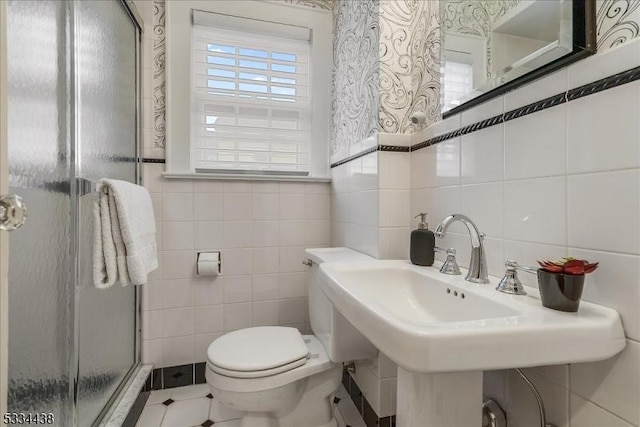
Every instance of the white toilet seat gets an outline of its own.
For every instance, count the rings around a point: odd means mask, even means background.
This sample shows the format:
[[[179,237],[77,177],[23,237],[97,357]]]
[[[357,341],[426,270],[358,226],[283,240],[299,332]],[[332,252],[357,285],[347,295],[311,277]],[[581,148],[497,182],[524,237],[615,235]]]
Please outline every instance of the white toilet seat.
[[[208,360],[214,371],[224,375],[240,378],[253,378],[273,375],[293,369],[304,364],[309,355],[309,350],[301,334],[296,328],[267,326],[242,329],[226,334],[212,342],[207,351]]]
[[[252,371],[246,371],[230,370],[220,367],[209,361],[208,366],[215,372],[222,375],[235,378],[257,378],[266,377],[279,374],[296,368],[305,364],[307,360],[307,356],[298,360],[281,366],[269,369]]]
[[[329,358],[324,348],[316,336],[312,335],[302,336],[310,354],[309,358],[302,359],[305,363],[297,367],[275,374],[268,376],[248,378],[237,377],[237,371],[231,371],[233,376],[216,372],[218,367],[209,360],[206,365],[206,377],[208,383],[220,389],[232,392],[254,392],[267,390],[282,386],[324,371],[326,371],[338,365],[334,364]]]

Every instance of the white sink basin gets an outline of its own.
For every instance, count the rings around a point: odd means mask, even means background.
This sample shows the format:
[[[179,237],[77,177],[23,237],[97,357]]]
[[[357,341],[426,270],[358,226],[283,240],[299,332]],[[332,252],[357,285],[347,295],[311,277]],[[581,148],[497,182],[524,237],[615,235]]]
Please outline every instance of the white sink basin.
[[[476,284],[465,281],[463,277],[442,275],[435,267],[417,267],[406,261],[389,261],[373,260],[356,262],[330,262],[322,264],[320,268],[326,279],[322,284],[322,290],[342,314],[374,345],[405,370],[417,373],[428,373],[487,370],[603,360],[616,354],[625,347],[625,338],[617,311],[582,301],[578,313],[566,313],[548,309],[543,307],[535,290],[528,290],[528,296],[512,296],[495,291],[498,279],[491,278],[491,284]]]

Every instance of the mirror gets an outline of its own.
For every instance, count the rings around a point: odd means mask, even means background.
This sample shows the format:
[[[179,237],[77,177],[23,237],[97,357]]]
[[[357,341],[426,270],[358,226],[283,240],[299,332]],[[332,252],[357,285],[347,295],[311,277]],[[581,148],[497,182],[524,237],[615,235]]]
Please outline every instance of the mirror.
[[[478,104],[595,52],[595,1],[591,0],[441,0],[442,33],[441,82],[442,91],[441,102],[443,118]]]

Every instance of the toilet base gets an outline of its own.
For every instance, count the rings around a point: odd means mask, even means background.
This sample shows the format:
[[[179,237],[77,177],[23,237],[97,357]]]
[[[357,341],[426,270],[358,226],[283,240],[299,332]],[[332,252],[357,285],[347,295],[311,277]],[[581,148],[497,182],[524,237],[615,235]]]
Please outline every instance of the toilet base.
[[[241,427],[338,427],[333,411],[333,397],[341,381],[342,367],[336,364],[327,370],[275,389],[249,393],[230,392],[216,388],[209,379],[215,375],[211,371],[207,372],[209,384],[214,394],[222,405],[242,412]]]

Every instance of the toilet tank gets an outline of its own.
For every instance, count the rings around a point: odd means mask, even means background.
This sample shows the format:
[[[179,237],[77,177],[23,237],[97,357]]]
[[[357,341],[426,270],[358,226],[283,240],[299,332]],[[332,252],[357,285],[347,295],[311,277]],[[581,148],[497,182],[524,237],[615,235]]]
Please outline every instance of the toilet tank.
[[[309,249],[305,251],[307,258],[312,262],[308,276],[310,325],[314,333],[324,347],[330,359],[336,363],[377,357],[378,351],[333,305],[329,299],[320,289],[319,282],[324,279],[318,266],[324,262],[338,261],[342,262],[371,260],[369,256],[348,248],[327,248]]]

